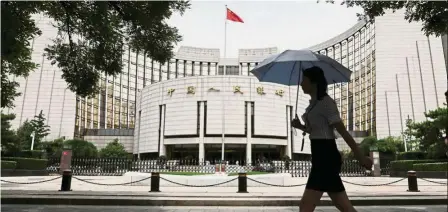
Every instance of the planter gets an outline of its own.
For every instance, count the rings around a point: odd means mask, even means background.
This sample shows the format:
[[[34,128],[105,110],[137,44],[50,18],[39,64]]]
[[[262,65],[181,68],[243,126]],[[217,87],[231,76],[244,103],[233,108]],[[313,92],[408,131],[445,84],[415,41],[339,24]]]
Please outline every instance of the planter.
[[[1,176],[4,177],[8,177],[25,176],[48,176],[48,174],[47,170],[30,170],[12,169],[2,169],[1,172]]]

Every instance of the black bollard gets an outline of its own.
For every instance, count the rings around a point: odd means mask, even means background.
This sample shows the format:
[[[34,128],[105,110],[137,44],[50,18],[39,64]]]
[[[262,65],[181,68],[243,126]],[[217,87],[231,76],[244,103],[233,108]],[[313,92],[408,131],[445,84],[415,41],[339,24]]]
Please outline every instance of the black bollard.
[[[71,191],[71,186],[72,174],[71,170],[65,170],[64,172],[63,170],[62,177],[61,187],[60,191]]]
[[[417,179],[417,175],[415,171],[408,171],[407,175],[408,177],[408,190],[406,191],[411,192],[419,192],[418,187]]]
[[[151,189],[150,192],[160,192],[160,177],[159,173],[153,172],[151,174],[151,186],[150,184]]]
[[[247,188],[247,174],[245,173],[239,173],[238,176],[238,192],[236,193],[248,193]]]

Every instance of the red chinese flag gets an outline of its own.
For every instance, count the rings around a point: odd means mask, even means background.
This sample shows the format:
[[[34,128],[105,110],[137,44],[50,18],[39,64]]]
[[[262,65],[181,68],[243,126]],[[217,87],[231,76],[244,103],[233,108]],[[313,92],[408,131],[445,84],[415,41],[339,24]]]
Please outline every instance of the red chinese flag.
[[[237,22],[244,23],[244,22],[239,16],[229,9],[227,7],[227,20],[234,21],[232,22]]]

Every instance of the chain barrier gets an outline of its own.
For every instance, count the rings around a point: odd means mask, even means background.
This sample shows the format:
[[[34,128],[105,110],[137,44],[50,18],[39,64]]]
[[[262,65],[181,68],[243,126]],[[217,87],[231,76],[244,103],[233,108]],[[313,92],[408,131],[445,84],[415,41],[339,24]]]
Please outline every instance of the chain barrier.
[[[269,186],[278,187],[297,187],[306,185],[306,183],[302,184],[292,185],[278,185],[262,182],[254,179],[248,178],[247,178],[248,180],[261,184]]]
[[[3,182],[14,184],[36,184],[48,182],[56,180],[61,178],[63,176],[58,176],[58,177],[46,180],[31,182],[17,182],[9,181],[1,179],[0,181]]]
[[[214,184],[204,185],[192,185],[184,184],[176,182],[166,179],[162,177],[159,178],[166,181],[167,181],[167,182],[182,186],[189,187],[212,187],[221,185],[232,182],[238,179],[239,178],[235,178],[224,182]]]
[[[424,181],[436,184],[445,185],[447,185],[448,183],[434,181],[422,178],[417,178],[423,180]]]
[[[141,179],[136,181],[127,182],[127,183],[109,184],[99,183],[93,182],[86,180],[73,176],[73,178],[86,183],[98,185],[110,186],[114,186],[127,185],[140,182],[147,180],[151,178],[151,176],[146,178]]]
[[[366,187],[373,186],[381,186],[390,185],[396,183],[397,183],[406,179],[408,178],[404,178],[402,179],[401,179],[394,181],[386,183],[378,184],[362,184],[354,183],[342,180],[342,182],[353,185],[362,186],[368,186]]]

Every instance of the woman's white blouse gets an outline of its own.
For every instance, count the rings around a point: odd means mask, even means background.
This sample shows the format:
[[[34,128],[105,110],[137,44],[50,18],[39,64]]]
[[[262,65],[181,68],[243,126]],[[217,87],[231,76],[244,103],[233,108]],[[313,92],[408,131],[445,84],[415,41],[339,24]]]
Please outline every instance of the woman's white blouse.
[[[311,100],[310,105],[306,108],[305,113],[302,117],[302,121],[303,120],[307,129],[310,133],[309,138],[312,139],[336,139],[336,138],[332,124],[336,123],[341,121],[341,120],[337,106],[333,99],[328,95],[319,100]]]

